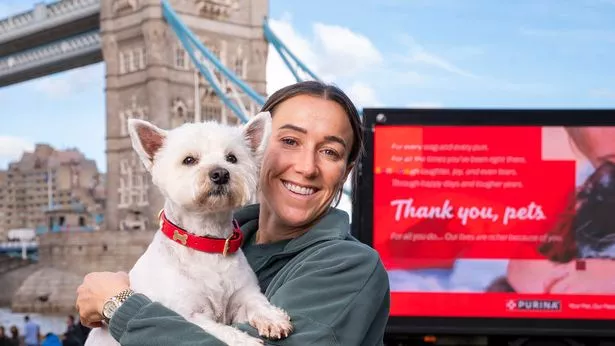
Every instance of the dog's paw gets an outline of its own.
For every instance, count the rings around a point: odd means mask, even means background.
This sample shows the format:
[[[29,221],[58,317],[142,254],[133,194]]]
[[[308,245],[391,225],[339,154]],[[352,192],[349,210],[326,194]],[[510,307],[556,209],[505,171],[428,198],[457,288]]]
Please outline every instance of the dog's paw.
[[[276,307],[271,306],[270,308],[254,315],[248,323],[258,330],[260,336],[275,340],[276,339],[280,339],[288,337],[293,330],[293,327],[288,314],[284,311]]]

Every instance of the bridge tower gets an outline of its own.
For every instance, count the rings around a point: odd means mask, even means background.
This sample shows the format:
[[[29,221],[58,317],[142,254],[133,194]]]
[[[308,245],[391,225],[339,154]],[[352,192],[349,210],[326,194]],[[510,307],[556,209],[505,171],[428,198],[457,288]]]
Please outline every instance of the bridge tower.
[[[106,121],[107,189],[106,225],[109,230],[153,229],[157,227],[157,213],[162,207],[163,200],[132,149],[126,126],[126,118],[138,118],[145,119],[163,128],[171,128],[188,121],[213,119],[226,123],[238,123],[231,111],[227,109],[195,68],[170,27],[163,18],[160,0],[111,0],[101,2],[101,31],[103,58],[106,65]],[[263,21],[268,12],[268,0],[170,0],[170,4],[186,24],[221,61],[260,94],[266,95],[265,71],[268,45],[263,32]]]

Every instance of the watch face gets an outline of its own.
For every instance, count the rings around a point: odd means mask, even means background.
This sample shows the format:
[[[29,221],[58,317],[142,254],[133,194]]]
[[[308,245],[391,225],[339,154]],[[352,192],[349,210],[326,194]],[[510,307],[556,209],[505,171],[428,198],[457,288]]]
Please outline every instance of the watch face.
[[[102,313],[105,318],[110,319],[117,308],[118,307],[118,303],[114,300],[109,300],[104,304]]]

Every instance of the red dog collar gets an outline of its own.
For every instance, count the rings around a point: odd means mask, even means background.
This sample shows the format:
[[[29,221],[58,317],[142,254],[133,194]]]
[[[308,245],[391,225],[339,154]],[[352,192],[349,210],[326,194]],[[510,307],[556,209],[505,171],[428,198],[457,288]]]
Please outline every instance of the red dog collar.
[[[243,235],[236,221],[233,219],[233,232],[227,239],[209,237],[197,236],[186,231],[169,221],[162,210],[161,210],[159,214],[161,230],[168,238],[180,244],[199,251],[211,253],[221,253],[225,256],[236,252],[241,246],[243,239]]]

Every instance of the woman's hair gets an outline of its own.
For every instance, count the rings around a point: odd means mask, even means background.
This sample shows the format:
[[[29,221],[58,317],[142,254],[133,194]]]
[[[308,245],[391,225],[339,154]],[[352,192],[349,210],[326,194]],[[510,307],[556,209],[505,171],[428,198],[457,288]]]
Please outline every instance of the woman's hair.
[[[340,89],[336,86],[317,81],[306,81],[293,84],[280,89],[271,95],[263,106],[261,111],[268,111],[274,117],[275,108],[283,102],[295,96],[304,95],[308,95],[318,97],[335,102],[343,108],[352,127],[353,133],[353,144],[347,162],[352,163],[356,161],[363,147],[363,133],[358,111],[348,96]]]
[[[353,143],[348,157],[347,164],[354,164],[363,150],[364,138],[361,121],[358,110],[348,96],[338,87],[318,81],[303,81],[281,88],[271,95],[261,109],[261,111],[267,111],[271,113],[272,117],[274,116],[276,107],[283,102],[295,96],[304,95],[308,95],[318,97],[335,102],[343,108],[351,125],[353,133]],[[338,204],[341,198],[341,191],[335,204]],[[353,191],[356,186],[356,181],[353,180]]]

